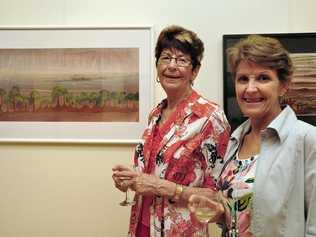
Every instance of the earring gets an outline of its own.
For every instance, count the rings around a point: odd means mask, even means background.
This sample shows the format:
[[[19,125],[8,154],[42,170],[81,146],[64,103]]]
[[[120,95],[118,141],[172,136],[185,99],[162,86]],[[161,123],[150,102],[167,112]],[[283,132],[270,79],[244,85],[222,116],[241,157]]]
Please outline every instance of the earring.
[[[281,106],[285,105],[286,104],[286,100],[284,95],[279,95],[278,99]]]
[[[160,83],[159,77],[157,75],[156,77],[156,82],[159,83]]]

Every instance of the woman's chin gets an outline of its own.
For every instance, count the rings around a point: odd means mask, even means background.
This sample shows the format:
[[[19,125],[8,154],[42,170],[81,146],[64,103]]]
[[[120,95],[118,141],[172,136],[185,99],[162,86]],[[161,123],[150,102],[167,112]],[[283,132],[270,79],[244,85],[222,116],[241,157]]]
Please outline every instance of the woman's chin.
[[[262,117],[263,117],[263,112],[260,110],[250,110],[252,111],[246,110],[248,111],[242,111],[242,112],[244,116],[249,118],[252,119],[258,119]]]

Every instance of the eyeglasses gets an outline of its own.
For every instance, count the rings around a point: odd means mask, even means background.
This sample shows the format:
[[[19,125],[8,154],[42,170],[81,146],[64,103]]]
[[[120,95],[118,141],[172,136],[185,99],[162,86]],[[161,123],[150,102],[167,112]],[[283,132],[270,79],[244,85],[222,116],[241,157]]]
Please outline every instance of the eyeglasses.
[[[163,65],[169,65],[172,61],[174,59],[177,66],[180,67],[187,67],[191,65],[191,60],[188,59],[183,57],[179,57],[179,58],[167,55],[161,55],[158,60],[158,64]]]

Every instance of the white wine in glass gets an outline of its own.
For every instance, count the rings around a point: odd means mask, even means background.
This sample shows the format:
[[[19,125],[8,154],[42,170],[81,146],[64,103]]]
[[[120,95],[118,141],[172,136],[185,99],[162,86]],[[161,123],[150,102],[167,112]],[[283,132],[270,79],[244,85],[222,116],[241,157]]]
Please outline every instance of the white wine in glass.
[[[208,223],[215,215],[215,214],[214,210],[211,209],[207,207],[197,207],[194,214],[195,214],[196,218],[201,222],[204,223]]]
[[[196,219],[202,223],[203,223],[203,227],[196,232],[197,236],[202,237],[209,236],[207,235],[208,227],[208,222],[214,218],[216,214],[216,211],[212,208],[210,207],[209,200],[216,201],[218,197],[215,193],[214,196],[210,197],[206,197],[201,195],[192,195],[189,200],[189,208],[191,212],[195,215]]]

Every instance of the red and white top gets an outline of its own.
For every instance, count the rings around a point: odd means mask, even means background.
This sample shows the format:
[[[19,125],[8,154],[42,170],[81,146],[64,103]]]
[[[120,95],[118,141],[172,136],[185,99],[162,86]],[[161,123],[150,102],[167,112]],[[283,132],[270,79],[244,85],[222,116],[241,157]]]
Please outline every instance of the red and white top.
[[[230,133],[230,127],[222,110],[215,104],[202,97],[194,91],[189,97],[178,104],[175,112],[170,115],[169,119],[159,126],[158,122],[164,109],[168,102],[164,99],[151,113],[149,117],[148,127],[144,131],[141,142],[136,147],[134,159],[135,165],[139,171],[146,173],[154,174],[159,177],[182,185],[194,187],[215,187],[216,180],[220,172],[223,165],[223,157],[225,153]],[[202,225],[193,218],[186,206],[182,206],[163,197],[156,196],[148,197],[136,196],[137,204],[132,207],[129,231],[130,236],[135,237],[136,229],[139,222],[150,227],[150,236],[163,236],[167,237],[188,236],[192,236]]]

